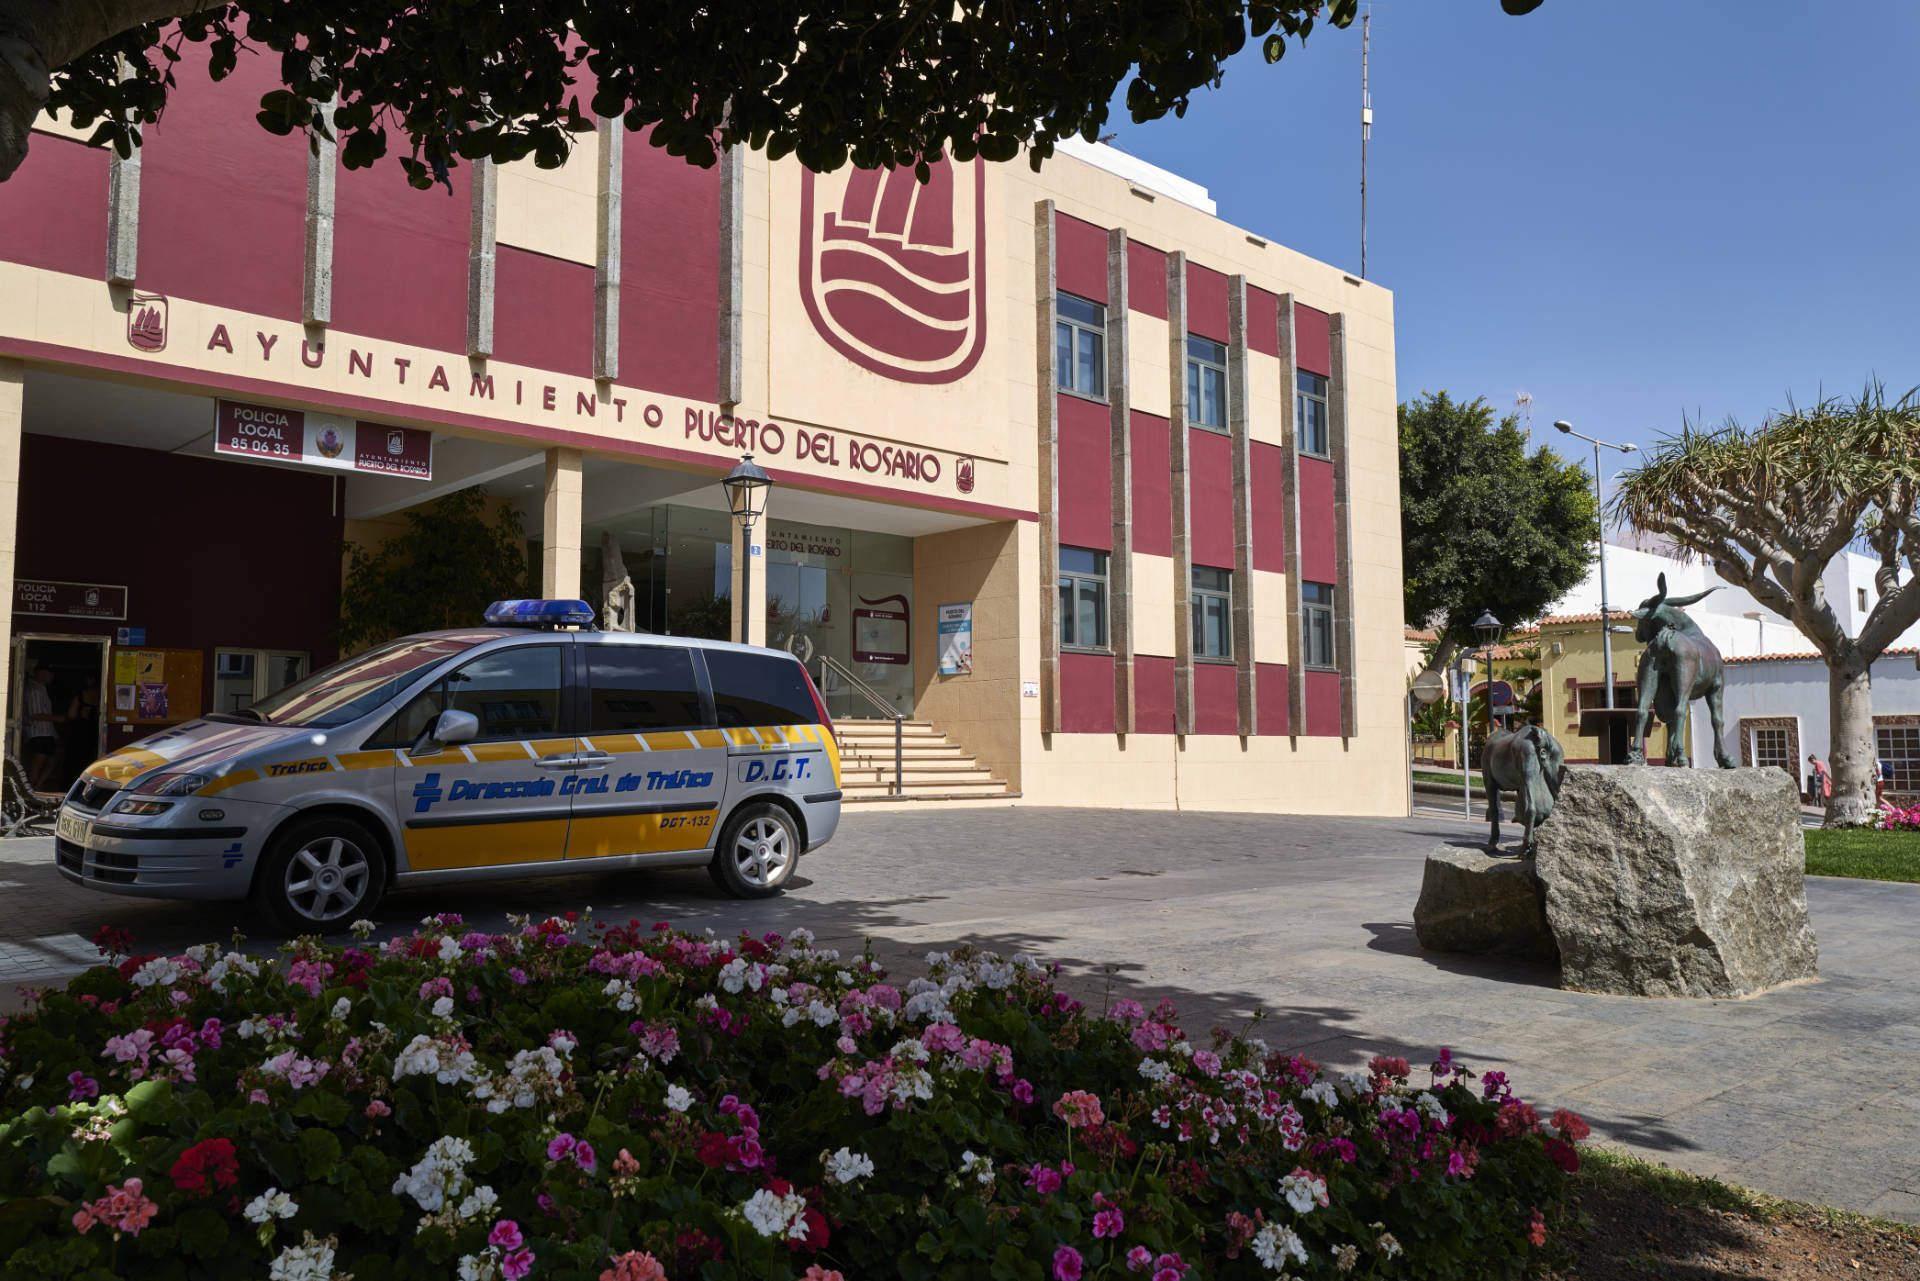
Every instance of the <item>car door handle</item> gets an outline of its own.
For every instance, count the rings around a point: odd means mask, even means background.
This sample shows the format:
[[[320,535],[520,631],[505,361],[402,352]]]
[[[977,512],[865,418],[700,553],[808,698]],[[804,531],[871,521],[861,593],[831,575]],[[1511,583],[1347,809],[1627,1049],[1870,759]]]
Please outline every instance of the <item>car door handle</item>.
[[[572,770],[581,768],[586,764],[576,752],[543,756],[535,762],[537,768],[552,770]]]
[[[596,768],[614,760],[614,754],[609,752],[597,750],[588,750],[577,754],[575,758],[581,768]]]

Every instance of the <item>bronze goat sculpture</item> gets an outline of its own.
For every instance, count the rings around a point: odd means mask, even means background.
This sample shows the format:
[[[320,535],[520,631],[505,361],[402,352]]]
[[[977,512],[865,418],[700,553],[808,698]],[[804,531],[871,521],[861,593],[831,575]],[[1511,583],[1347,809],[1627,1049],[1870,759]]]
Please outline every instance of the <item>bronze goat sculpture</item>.
[[[1644,601],[1632,614],[1637,620],[1636,637],[1645,646],[1637,664],[1638,714],[1628,761],[1633,764],[1645,764],[1645,740],[1655,711],[1667,729],[1666,765],[1688,767],[1687,738],[1691,701],[1705,698],[1712,726],[1714,757],[1721,768],[1735,768],[1724,746],[1723,708],[1724,665],[1717,647],[1679,607],[1698,602],[1717,587],[1683,598],[1668,598],[1665,575],[1658,577],[1658,594]]]
[[[1515,791],[1515,815],[1524,828],[1520,856],[1529,857],[1535,852],[1536,828],[1550,816],[1564,777],[1564,751],[1558,741],[1539,725],[1527,725],[1514,732],[1497,731],[1488,737],[1482,749],[1481,770],[1491,826],[1488,845],[1489,853],[1498,853],[1502,815],[1500,796],[1502,789]]]

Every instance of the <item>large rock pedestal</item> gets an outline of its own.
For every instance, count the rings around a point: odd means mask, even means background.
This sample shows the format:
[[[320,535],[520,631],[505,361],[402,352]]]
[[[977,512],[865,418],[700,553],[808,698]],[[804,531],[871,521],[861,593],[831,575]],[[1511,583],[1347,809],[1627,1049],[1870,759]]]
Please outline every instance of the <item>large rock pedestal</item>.
[[[1804,881],[1804,842],[1794,781],[1776,769],[1688,769],[1639,766],[1577,766],[1568,768],[1554,814],[1539,830],[1535,866],[1545,889],[1545,913],[1561,954],[1563,984],[1570,988],[1612,994],[1737,998],[1816,974],[1817,946],[1807,915]]]
[[[1480,849],[1440,845],[1427,858],[1421,892],[1414,913],[1415,932],[1422,947],[1439,951],[1497,954],[1546,961],[1557,960],[1558,952],[1545,914],[1543,889],[1532,860],[1490,856]]]

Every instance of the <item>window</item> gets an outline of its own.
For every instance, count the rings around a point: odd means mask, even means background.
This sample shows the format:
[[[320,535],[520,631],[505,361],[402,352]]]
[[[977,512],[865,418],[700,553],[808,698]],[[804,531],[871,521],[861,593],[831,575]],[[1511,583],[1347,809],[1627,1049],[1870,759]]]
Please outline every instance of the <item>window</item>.
[[[1753,737],[1752,754],[1755,767],[1763,768],[1771,766],[1782,770],[1792,777],[1797,777],[1790,747],[1788,730],[1783,727],[1755,727],[1751,732]]]
[[[359,654],[287,686],[253,704],[251,718],[273,724],[333,728],[371,713],[419,675],[422,669],[458,653],[487,637],[483,635],[447,635],[396,641]]]
[[[1299,371],[1297,375],[1296,414],[1298,447],[1301,452],[1323,457],[1329,456],[1327,393],[1328,380],[1320,375]]]
[[[1191,609],[1192,615],[1192,648],[1194,658],[1228,660],[1232,658],[1232,576],[1230,570],[1195,566],[1192,571]]]
[[[1105,399],[1105,361],[1104,350],[1105,306],[1062,292],[1056,296],[1057,385],[1060,389],[1097,399]]]
[[[1908,793],[1920,791],[1920,727],[1891,726],[1875,728],[1876,757],[1886,791]]]
[[[561,647],[553,644],[515,647],[483,655],[460,667],[412,699],[370,743],[407,746],[419,740],[442,710],[459,710],[474,714],[479,726],[475,741],[514,740],[557,735],[560,728],[561,688]]]
[[[1060,550],[1060,576],[1059,580],[1061,645],[1066,648],[1105,650],[1109,647],[1108,622],[1108,594],[1109,552],[1063,546]]]
[[[738,727],[820,723],[820,717],[804,670],[792,656],[769,652],[757,653],[709,648],[704,655],[713,687],[719,726],[731,728]]]
[[[1336,665],[1334,646],[1334,588],[1331,584],[1302,582],[1303,610],[1303,660],[1308,668],[1333,669]]]
[[[584,646],[590,691],[589,734],[629,733],[691,728],[704,725],[697,685],[689,653],[684,649],[637,645],[601,644]]]
[[[1226,432],[1228,425],[1226,350],[1224,344],[1189,334],[1187,341],[1187,416],[1190,424]]]
[[[1864,614],[1868,609],[1867,591],[1863,588],[1856,588],[1856,594],[1858,610]]]

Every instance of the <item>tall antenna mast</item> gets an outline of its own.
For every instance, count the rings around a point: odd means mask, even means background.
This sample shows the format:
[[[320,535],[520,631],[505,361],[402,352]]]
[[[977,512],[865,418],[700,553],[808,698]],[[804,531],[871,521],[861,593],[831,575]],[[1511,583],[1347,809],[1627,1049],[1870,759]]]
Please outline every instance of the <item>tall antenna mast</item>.
[[[1366,279],[1367,173],[1367,155],[1372,119],[1372,112],[1368,78],[1370,31],[1370,8],[1363,16],[1362,62],[1362,133],[1360,187],[1361,236],[1360,241],[1360,278]]]
[[[1531,432],[1531,412],[1534,398],[1529,392],[1521,391],[1516,394],[1515,400],[1516,406],[1522,411],[1525,432],[1530,438]]]

